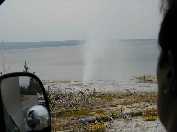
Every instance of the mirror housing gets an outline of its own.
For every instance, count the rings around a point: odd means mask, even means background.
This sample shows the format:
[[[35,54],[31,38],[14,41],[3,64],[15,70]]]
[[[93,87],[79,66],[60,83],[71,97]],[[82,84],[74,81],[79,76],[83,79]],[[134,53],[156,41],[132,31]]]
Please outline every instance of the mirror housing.
[[[4,1],[6,0],[0,0],[0,6]]]
[[[15,72],[17,73],[12,73],[6,74],[0,77],[0,126],[0,130],[7,131],[7,129],[12,129],[13,127],[14,132],[18,131],[22,132],[26,131],[31,132],[50,132],[51,130],[51,118],[48,98],[43,85],[40,79],[35,75],[31,73],[25,72]],[[12,128],[8,127],[11,126]]]

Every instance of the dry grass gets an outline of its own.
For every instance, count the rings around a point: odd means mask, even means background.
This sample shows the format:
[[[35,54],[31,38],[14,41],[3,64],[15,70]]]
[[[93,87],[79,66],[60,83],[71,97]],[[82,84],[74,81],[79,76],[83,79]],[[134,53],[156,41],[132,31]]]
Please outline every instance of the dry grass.
[[[141,92],[134,94],[132,94],[124,92],[119,92],[117,93],[100,93],[96,95],[92,98],[93,103],[87,104],[84,106],[80,106],[76,108],[71,107],[69,108],[60,108],[62,107],[58,105],[54,106],[59,108],[56,108],[59,110],[55,111],[54,112],[53,123],[56,130],[64,130],[73,129],[71,130],[78,129],[85,129],[86,132],[86,128],[94,128],[94,130],[97,130],[101,128],[101,124],[93,124],[89,126],[89,124],[85,126],[85,125],[79,123],[79,119],[82,118],[90,116],[96,117],[98,123],[101,122],[108,122],[111,116],[113,119],[118,118],[122,118],[122,112],[125,110],[122,108],[128,108],[131,110],[128,114],[132,117],[137,116],[142,116],[143,118],[143,112],[146,107],[152,105],[156,105],[157,93],[153,92]],[[142,103],[147,104],[145,105],[138,105]],[[139,108],[141,110],[136,110],[136,108],[138,109]]]

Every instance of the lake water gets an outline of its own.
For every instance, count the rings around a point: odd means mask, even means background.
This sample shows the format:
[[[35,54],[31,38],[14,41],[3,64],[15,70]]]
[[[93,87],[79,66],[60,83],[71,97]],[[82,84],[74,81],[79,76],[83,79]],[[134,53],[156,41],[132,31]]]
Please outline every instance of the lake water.
[[[59,42],[61,43],[56,42],[24,43],[0,43],[0,71],[5,72],[22,71],[25,60],[26,60],[31,72],[35,72],[41,79],[54,80],[115,80],[119,81],[131,79],[133,76],[147,74],[156,74],[156,68],[159,51],[156,40],[124,40],[119,41],[117,40],[104,43],[104,47],[101,43],[103,42],[94,41],[91,47],[87,47],[85,43],[80,41],[71,41]]]

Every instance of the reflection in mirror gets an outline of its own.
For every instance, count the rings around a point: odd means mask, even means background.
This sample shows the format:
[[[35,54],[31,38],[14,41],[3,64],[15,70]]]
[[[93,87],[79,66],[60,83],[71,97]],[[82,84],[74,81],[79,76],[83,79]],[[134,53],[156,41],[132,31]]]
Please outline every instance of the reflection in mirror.
[[[49,126],[49,114],[46,107],[46,103],[43,95],[43,91],[41,86],[39,82],[34,78],[27,76],[19,76],[15,77],[10,77],[2,80],[0,86],[1,84],[1,89],[2,99],[4,107],[4,111],[5,121],[7,128],[9,129],[8,132],[11,131],[16,132],[14,131],[21,132],[26,132],[43,130],[45,128]],[[29,111],[30,113],[31,116],[29,116]]]
[[[44,106],[40,105],[37,105],[32,107],[27,111],[26,120],[26,121],[29,127],[33,130],[34,130],[38,131],[44,129],[42,128],[46,128],[48,127],[49,119],[48,111],[47,110]]]

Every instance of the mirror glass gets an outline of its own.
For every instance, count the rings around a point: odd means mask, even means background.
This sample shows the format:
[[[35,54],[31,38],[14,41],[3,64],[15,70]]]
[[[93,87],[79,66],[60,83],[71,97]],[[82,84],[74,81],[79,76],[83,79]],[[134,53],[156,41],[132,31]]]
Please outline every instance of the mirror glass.
[[[27,76],[19,76],[15,77],[10,77],[2,80],[0,86],[1,84],[1,92],[2,100],[4,107],[4,113],[6,128],[11,132],[11,131],[16,132],[14,131],[20,132],[41,131],[45,129],[49,126],[49,115],[48,111],[46,107],[46,104],[43,93],[43,90],[39,82],[39,81],[34,78]]]

